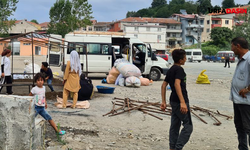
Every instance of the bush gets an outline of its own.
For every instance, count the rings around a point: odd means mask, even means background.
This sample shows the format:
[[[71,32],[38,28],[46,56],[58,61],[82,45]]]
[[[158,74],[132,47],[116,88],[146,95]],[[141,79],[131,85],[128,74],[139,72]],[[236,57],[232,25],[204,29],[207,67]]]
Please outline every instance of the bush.
[[[203,53],[203,55],[207,55],[212,56],[216,55],[217,53],[220,49],[219,47],[212,45],[204,47],[201,48]]]

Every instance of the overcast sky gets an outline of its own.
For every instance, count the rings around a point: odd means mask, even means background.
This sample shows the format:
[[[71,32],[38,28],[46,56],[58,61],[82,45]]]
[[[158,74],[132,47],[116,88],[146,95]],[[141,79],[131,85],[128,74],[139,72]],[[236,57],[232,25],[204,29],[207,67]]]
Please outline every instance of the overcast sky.
[[[125,18],[126,16],[127,11],[136,11],[143,8],[147,8],[151,6],[152,0],[88,0],[88,1],[92,6],[92,10],[93,12],[92,17],[99,22],[110,22],[113,20],[120,20]],[[26,19],[29,21],[33,19],[35,19],[40,23],[45,22],[49,22],[49,11],[50,9],[56,1],[57,0],[19,0],[19,2],[17,5],[17,9],[12,18],[14,18],[18,20]],[[213,6],[214,5],[221,5],[222,0],[211,0]],[[234,1],[239,4],[244,4],[248,3],[249,0],[240,0]]]

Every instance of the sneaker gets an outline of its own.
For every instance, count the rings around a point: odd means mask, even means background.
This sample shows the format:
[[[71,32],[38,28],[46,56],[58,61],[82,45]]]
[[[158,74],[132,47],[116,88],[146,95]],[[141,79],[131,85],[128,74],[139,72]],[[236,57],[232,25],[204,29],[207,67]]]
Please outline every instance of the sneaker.
[[[59,135],[63,135],[67,132],[66,131],[62,131],[62,129],[59,133]]]

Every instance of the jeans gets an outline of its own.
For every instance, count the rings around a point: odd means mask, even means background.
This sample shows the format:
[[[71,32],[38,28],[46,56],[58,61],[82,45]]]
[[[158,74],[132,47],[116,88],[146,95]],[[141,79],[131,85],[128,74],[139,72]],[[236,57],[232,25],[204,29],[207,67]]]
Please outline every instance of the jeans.
[[[182,114],[180,111],[180,104],[178,103],[171,103],[172,110],[171,119],[171,124],[169,134],[169,141],[170,149],[181,150],[188,141],[190,137],[193,130],[193,128],[190,111],[189,104],[187,103],[188,110],[187,114]],[[183,124],[183,128],[179,134],[179,132],[181,125],[182,122]]]
[[[48,79],[47,82],[48,86],[53,93],[54,90],[52,84],[52,79]]]
[[[250,132],[250,105],[240,104],[235,104],[235,103],[233,104],[234,110],[234,121],[236,130],[238,137],[238,143],[239,141],[238,148],[240,150],[248,150],[248,145],[247,136],[249,136]]]
[[[5,80],[6,84],[12,84],[12,77],[10,76],[5,76]],[[13,93],[12,90],[12,86],[6,86],[7,94],[12,94]]]
[[[35,105],[35,109],[36,113],[35,111],[35,117],[39,114],[46,120],[52,120],[52,118],[51,117],[45,109],[45,107],[41,106],[39,106]]]

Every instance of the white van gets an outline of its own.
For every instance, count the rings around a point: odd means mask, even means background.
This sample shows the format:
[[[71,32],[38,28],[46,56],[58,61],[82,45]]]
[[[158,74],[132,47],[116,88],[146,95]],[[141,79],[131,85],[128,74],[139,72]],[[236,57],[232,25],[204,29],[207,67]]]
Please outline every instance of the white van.
[[[187,62],[188,61],[192,62],[195,61],[201,62],[202,60],[202,54],[203,56],[202,51],[201,49],[185,49],[186,53]]]
[[[80,60],[83,67],[83,72],[92,73],[108,73],[111,69],[116,59],[123,58],[122,51],[128,47],[126,54],[128,54],[127,60],[132,63],[132,52],[136,51],[136,57],[141,59],[141,64],[137,66],[141,71],[143,75],[155,81],[160,79],[161,74],[165,74],[169,68],[169,63],[163,59],[155,55],[152,51],[150,45],[147,45],[138,39],[133,37],[129,37],[117,35],[96,35],[74,34],[69,33],[65,36],[64,40],[64,44],[65,48],[64,47],[63,57],[58,56],[58,58],[63,58],[60,60],[62,67],[63,72],[66,65],[66,62],[70,60],[70,51],[74,50],[78,51],[80,55]],[[49,48],[49,57],[53,53]],[[51,59],[55,58],[54,53]]]

